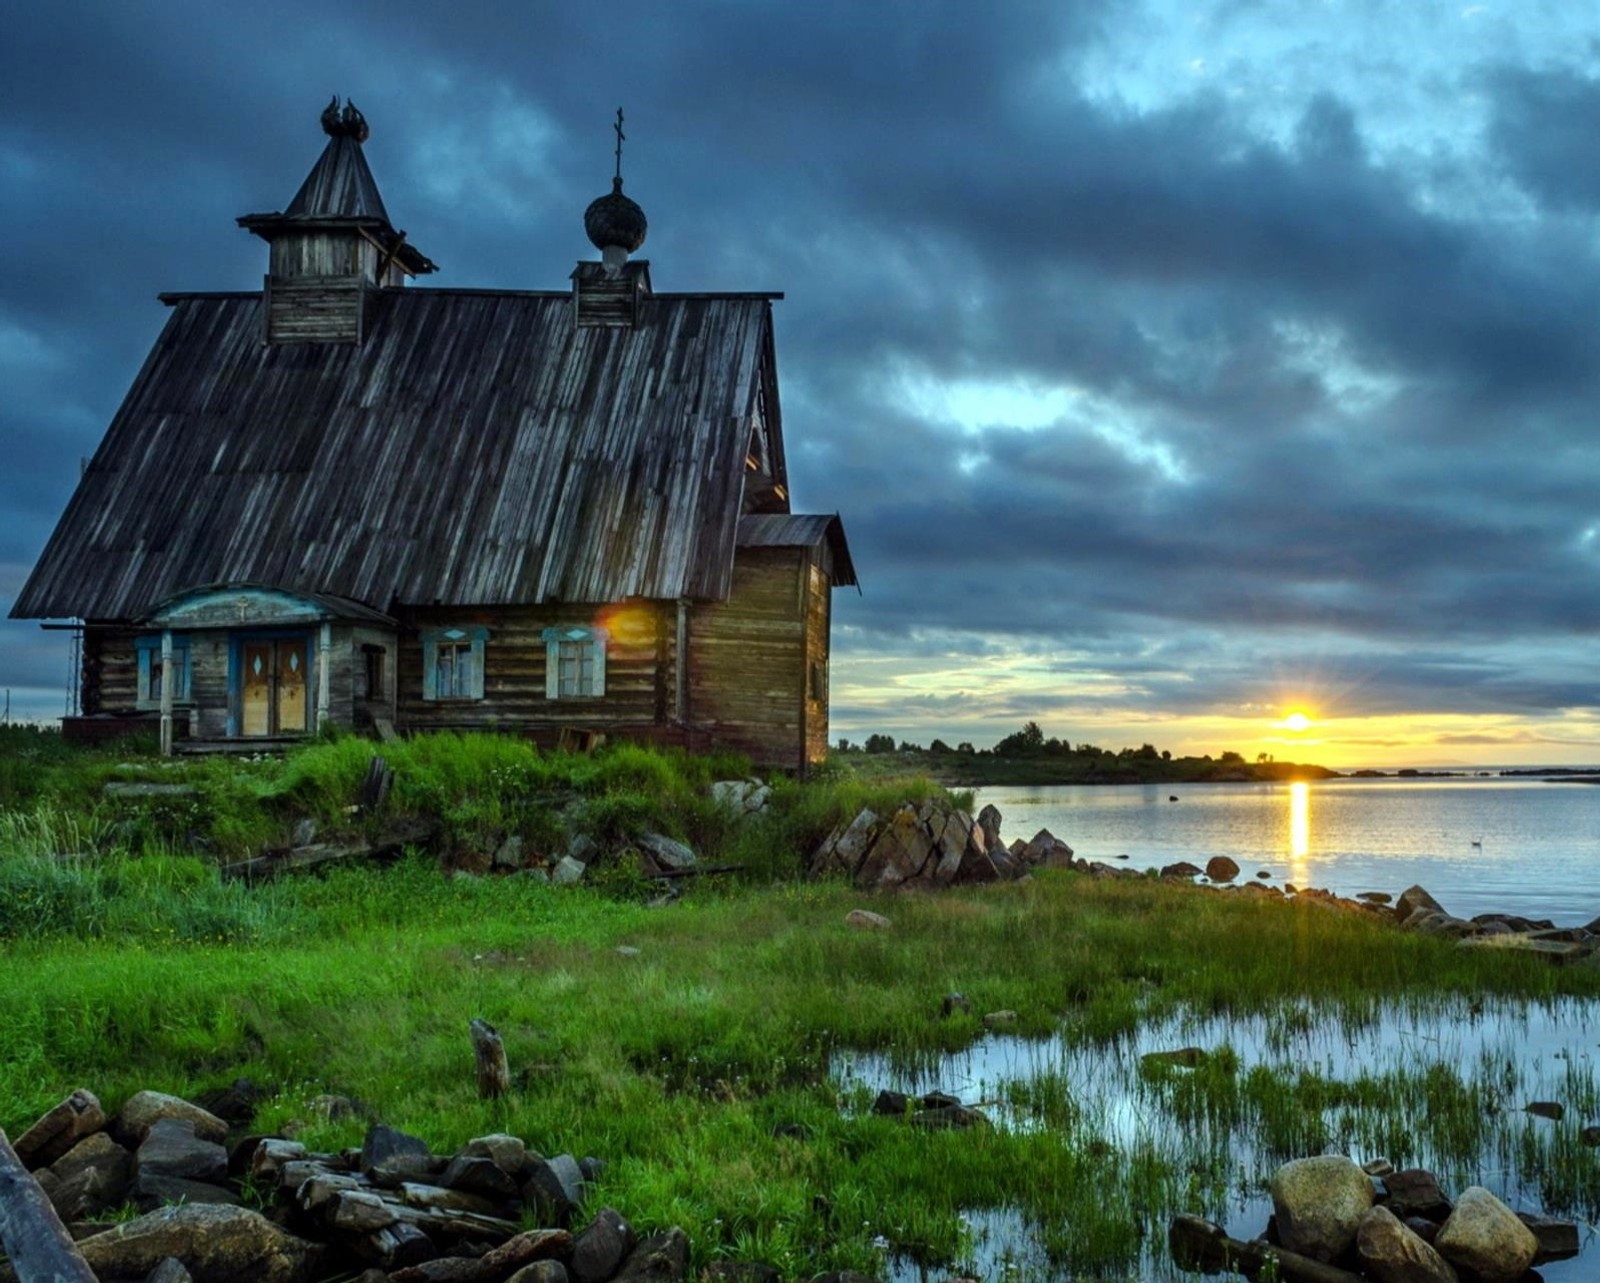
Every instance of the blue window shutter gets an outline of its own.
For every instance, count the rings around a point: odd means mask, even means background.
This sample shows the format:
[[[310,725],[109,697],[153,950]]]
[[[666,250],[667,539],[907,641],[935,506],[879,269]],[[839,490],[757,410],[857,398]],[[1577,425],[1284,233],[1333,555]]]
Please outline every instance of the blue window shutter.
[[[598,697],[605,695],[606,683],[606,633],[598,628],[594,633],[593,641],[594,659],[594,695]]]
[[[437,648],[434,634],[424,633],[422,637],[422,645],[424,672],[423,677],[423,700],[432,701],[437,699],[436,684]]]
[[[152,649],[146,646],[140,645],[137,651],[138,667],[137,690],[137,701],[146,703],[150,701]]]
[[[471,649],[472,663],[470,690],[471,698],[480,700],[484,698],[485,645],[486,633],[483,629],[474,630]]]

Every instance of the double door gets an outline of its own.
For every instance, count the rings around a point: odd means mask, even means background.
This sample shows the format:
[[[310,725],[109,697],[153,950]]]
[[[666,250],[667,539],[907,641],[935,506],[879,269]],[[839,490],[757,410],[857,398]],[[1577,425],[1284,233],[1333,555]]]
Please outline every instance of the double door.
[[[295,637],[243,641],[240,646],[242,670],[240,731],[243,736],[269,736],[306,732],[309,728],[310,701],[308,697],[309,638]]]

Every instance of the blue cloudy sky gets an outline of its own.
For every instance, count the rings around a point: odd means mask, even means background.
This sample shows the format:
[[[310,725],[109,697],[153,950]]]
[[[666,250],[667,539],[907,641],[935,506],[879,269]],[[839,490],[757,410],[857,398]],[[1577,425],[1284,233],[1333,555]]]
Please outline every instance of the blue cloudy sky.
[[[1030,716],[1069,740],[1373,762],[1600,760],[1600,496],[1600,253],[1600,29],[1582,5],[1369,0],[1266,2],[423,4],[421,2],[11,6],[0,52],[0,608],[8,608],[163,319],[158,290],[255,288],[265,252],[233,217],[285,204],[322,146],[317,113],[334,91],[354,97],[373,125],[367,152],[395,222],[444,269],[429,284],[560,289],[585,243],[580,212],[609,180],[612,111],[628,110],[627,189],[649,212],[652,274],[661,289],[779,289],[779,362],[796,505],[843,512],[866,591],[837,601],[835,732],[990,742]],[[59,712],[67,664],[60,636],[0,623],[0,682],[23,713]],[[1310,732],[1273,728],[1295,706],[1313,713]]]

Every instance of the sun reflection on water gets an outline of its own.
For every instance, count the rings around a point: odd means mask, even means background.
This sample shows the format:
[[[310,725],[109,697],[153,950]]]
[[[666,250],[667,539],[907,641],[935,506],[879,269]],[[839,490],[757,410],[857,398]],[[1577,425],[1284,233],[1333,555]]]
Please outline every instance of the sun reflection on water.
[[[1310,805],[1310,788],[1307,782],[1292,782],[1289,787],[1289,855],[1291,862],[1291,879],[1302,885],[1309,879],[1309,858],[1311,850]]]

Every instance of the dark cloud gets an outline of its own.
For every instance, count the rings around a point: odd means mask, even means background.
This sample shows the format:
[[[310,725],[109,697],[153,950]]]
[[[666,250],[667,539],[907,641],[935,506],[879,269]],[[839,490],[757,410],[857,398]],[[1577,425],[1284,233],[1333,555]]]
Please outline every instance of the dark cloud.
[[[867,590],[837,602],[841,658],[971,672],[971,682],[901,702],[929,727],[980,699],[993,722],[1039,712],[1191,716],[1271,703],[1273,689],[1314,681],[1361,713],[1549,713],[1597,706],[1581,660],[1599,621],[1600,504],[1592,496],[1600,275],[1583,216],[1600,200],[1588,143],[1600,121],[1600,81],[1528,59],[1432,71],[1441,114],[1475,91],[1489,104],[1484,143],[1433,156],[1380,145],[1384,100],[1336,67],[1284,91],[1281,128],[1263,131],[1246,94],[1215,81],[1137,101],[1109,92],[1085,69],[1130,32],[1159,40],[1161,22],[1116,26],[1126,6],[1044,3],[977,12],[965,4],[438,6],[288,3],[266,9],[69,7],[14,20],[0,46],[0,213],[9,255],[0,284],[1,606],[13,596],[163,319],[159,289],[254,287],[264,252],[232,218],[285,203],[318,152],[317,111],[332,91],[355,96],[373,123],[370,157],[394,219],[444,268],[439,285],[557,286],[586,247],[579,215],[610,174],[610,112],[628,109],[627,187],[650,212],[654,277],[663,288],[779,288],[779,358],[797,504],[843,512]],[[65,669],[60,639],[11,623],[0,683],[48,689]],[[1518,211],[1437,195],[1440,174],[1516,184]],[[1058,686],[997,684],[993,668],[1020,654]],[[840,724],[883,716],[883,699],[843,697]],[[1250,7],[1211,19],[1245,31]]]

